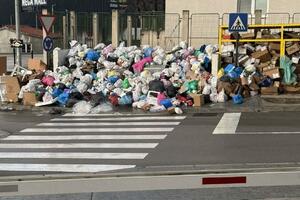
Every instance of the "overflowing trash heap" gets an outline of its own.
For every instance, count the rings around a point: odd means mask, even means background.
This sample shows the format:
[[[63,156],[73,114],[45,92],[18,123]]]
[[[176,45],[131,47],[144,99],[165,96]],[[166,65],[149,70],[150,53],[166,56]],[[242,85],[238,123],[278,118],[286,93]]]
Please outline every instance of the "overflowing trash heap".
[[[110,111],[113,106],[130,106],[152,112],[169,111],[167,112],[180,114],[182,113],[181,106],[200,106],[210,101],[210,95],[215,102],[225,102],[225,94],[221,92],[222,98],[215,98],[218,96],[217,85],[217,77],[213,77],[210,73],[211,69],[211,55],[217,52],[217,48],[211,45],[196,49],[187,46],[186,42],[182,42],[170,52],[165,52],[163,48],[146,46],[139,48],[135,46],[125,47],[123,42],[115,49],[110,45],[99,44],[92,49],[80,44],[76,40],[69,43],[71,47],[68,53],[65,64],[54,69],[54,71],[44,69],[40,60],[37,67],[29,67],[32,71],[32,75],[29,75],[22,79],[21,83],[22,87],[18,93],[18,99],[23,99],[24,104],[31,104],[37,106],[43,106],[55,104],[67,107],[73,107],[74,113],[85,113],[106,111]],[[31,102],[35,98],[38,102]]]
[[[211,45],[204,45],[199,48],[188,47],[186,43],[182,42],[168,53],[160,47],[143,46],[141,49],[136,46],[125,47],[124,42],[114,49],[111,45],[99,44],[93,48],[80,44],[76,41],[70,41],[70,47],[64,65],[58,67],[51,71],[40,60],[32,59],[27,63],[31,74],[17,77],[3,76],[0,79],[6,83],[5,87],[0,88],[0,93],[6,96],[6,100],[14,102],[23,100],[24,105],[45,106],[54,104],[65,107],[72,107],[74,113],[95,113],[111,111],[113,107],[122,106],[128,106],[152,112],[165,112],[181,114],[183,112],[181,108],[190,106],[199,107],[206,103],[213,102],[224,102],[230,99],[236,104],[243,103],[244,98],[262,93],[267,94],[280,87],[280,70],[275,66],[278,61],[275,57],[265,58],[265,47],[251,47],[252,52],[250,57],[246,54],[242,56],[242,65],[238,67],[227,61],[229,56],[234,50],[234,46],[223,46],[222,51],[223,66],[218,72],[218,76],[212,76],[212,55],[219,52],[217,46]],[[284,81],[290,81],[293,85],[296,81],[289,70],[289,78],[285,73]],[[283,59],[283,65],[288,71],[292,66],[290,61]],[[246,53],[250,47],[245,45]]]
[[[300,79],[300,47],[299,42],[285,42],[285,56],[280,57],[281,44],[278,42],[242,42],[238,48],[239,55],[238,59],[239,67],[232,65],[234,61],[236,50],[236,45],[230,42],[228,43],[224,43],[220,52],[222,60],[222,66],[218,75],[220,81],[219,83],[223,85],[227,94],[236,91],[244,97],[247,97],[259,94],[266,95],[274,95],[290,93],[293,94],[300,93],[299,81]],[[253,33],[240,34],[241,39],[280,39],[280,33],[275,32],[273,33],[265,30],[256,35]],[[284,37],[294,39],[299,37],[299,33],[293,32],[284,32]],[[228,33],[223,36],[223,39],[234,39],[234,35]]]

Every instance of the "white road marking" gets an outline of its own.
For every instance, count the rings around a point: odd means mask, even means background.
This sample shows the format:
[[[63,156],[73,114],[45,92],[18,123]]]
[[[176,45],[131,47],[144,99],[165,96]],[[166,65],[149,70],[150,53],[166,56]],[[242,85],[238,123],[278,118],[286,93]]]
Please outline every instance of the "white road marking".
[[[41,133],[45,132],[49,133],[50,132],[169,132],[173,131],[174,128],[28,128],[21,131],[19,132],[41,132]]]
[[[159,140],[164,139],[168,136],[166,135],[63,135],[55,136],[57,135],[52,136],[46,135],[36,135],[38,136],[32,135],[11,135],[11,136],[1,139],[6,141],[15,140]]]
[[[213,132],[213,134],[235,134],[236,132],[237,127],[240,119],[241,113],[224,113],[223,117],[221,119]]]
[[[151,120],[182,120],[186,118],[186,116],[148,116],[144,117],[120,117],[102,118],[88,118],[90,117],[84,118],[56,118],[50,120],[52,121],[134,121]]]
[[[159,144],[157,143],[0,143],[0,148],[31,148],[35,149],[54,148],[94,148],[98,149],[105,148],[116,148],[121,149],[126,148],[139,149],[137,148],[146,149],[150,149],[154,148]]]
[[[236,132],[236,134],[250,135],[253,134],[253,135],[258,134],[300,134],[300,132],[260,132],[262,131],[258,132],[254,131],[255,132]]]
[[[89,173],[93,173],[105,171],[117,170],[135,168],[135,165],[112,165],[82,164],[26,164],[24,163],[22,164],[0,163],[0,171],[39,171],[60,172],[68,172]]]
[[[100,122],[92,123],[89,122],[85,123],[43,123],[36,125],[39,126],[53,126],[57,127],[62,126],[99,126],[159,126],[178,125],[181,123],[179,122]]]
[[[52,159],[58,159],[56,158],[65,159],[144,159],[147,155],[147,153],[81,153],[75,152],[77,153],[69,152],[58,153],[50,152],[0,152],[0,158],[28,158],[35,159],[33,158]]]

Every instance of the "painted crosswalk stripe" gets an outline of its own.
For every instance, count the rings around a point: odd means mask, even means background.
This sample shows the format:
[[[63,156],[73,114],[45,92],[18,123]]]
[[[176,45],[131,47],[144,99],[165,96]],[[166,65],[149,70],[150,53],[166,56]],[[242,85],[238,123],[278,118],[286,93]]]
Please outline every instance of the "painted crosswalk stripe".
[[[150,116],[146,116],[148,117],[117,117],[99,118],[92,118],[88,117],[84,118],[56,118],[50,120],[52,121],[132,121],[155,120],[182,120],[186,118],[186,116],[154,116],[156,117]]]
[[[19,132],[48,132],[46,133],[51,132],[86,132],[169,132],[173,131],[174,128],[28,128],[21,131]]]
[[[57,127],[64,126],[101,126],[165,126],[174,125],[178,125],[181,123],[179,122],[105,122],[92,123],[88,122],[89,123],[43,123],[36,125],[39,126],[53,126]]]
[[[224,113],[223,117],[221,119],[216,127],[213,132],[213,134],[235,134],[236,132],[237,127],[240,119],[241,113]]]
[[[137,149],[141,148],[142,149],[150,149],[154,148],[159,144],[157,143],[0,143],[0,148],[30,148],[34,149],[55,148],[94,148],[98,149],[105,148],[111,148],[124,149],[128,148]]]
[[[168,136],[166,135],[57,135],[50,136],[48,135],[36,135],[38,136],[32,135],[13,135],[6,138],[1,139],[4,140],[20,140],[24,141],[29,140],[37,140],[41,141],[46,140],[160,140],[164,139]]]
[[[59,172],[67,172],[88,173],[94,173],[98,172],[115,170],[128,169],[135,168],[135,165],[113,165],[83,164],[31,164],[21,163],[17,164],[5,163],[0,163],[0,171],[31,171],[33,172],[38,171]]]
[[[29,158],[33,159],[37,158],[44,159],[59,159],[57,158],[64,159],[144,159],[147,155],[147,153],[79,153],[65,152],[61,153],[45,152],[0,152],[0,158]]]

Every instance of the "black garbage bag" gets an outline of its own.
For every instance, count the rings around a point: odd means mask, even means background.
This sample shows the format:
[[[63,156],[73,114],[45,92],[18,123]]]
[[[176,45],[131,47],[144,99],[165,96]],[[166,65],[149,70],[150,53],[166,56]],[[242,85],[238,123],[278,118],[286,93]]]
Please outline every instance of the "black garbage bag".
[[[166,92],[169,98],[170,97],[171,98],[176,97],[177,91],[177,90],[173,85],[169,85],[171,86],[166,87]]]
[[[93,107],[94,107],[106,102],[106,99],[103,93],[101,92],[97,92],[99,93],[93,94],[91,95],[90,99],[90,103],[92,106]]]
[[[150,91],[163,92],[165,91],[164,85],[162,81],[158,80],[153,80],[149,82],[149,89]]]
[[[84,98],[84,96],[79,92],[73,92],[69,95],[69,99],[83,100]]]

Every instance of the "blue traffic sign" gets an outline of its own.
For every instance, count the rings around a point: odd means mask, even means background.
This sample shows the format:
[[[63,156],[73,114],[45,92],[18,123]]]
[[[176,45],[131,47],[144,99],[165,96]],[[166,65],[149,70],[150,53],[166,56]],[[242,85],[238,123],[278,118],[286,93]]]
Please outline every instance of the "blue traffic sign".
[[[247,32],[248,30],[248,14],[246,13],[230,13],[229,16],[229,31],[232,32]]]
[[[44,50],[49,52],[50,51],[53,49],[54,43],[52,38],[48,36],[46,36],[43,41],[43,48]]]

